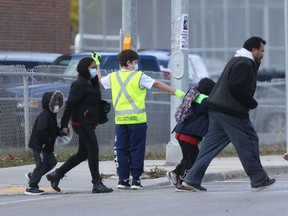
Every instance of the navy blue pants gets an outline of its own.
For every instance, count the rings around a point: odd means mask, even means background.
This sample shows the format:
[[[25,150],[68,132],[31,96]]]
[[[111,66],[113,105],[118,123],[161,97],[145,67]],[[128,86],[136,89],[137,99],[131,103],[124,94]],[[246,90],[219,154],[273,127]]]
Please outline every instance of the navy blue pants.
[[[44,175],[54,168],[55,167],[57,163],[57,159],[55,157],[54,153],[42,152],[44,151],[37,150],[33,150],[34,159],[36,164],[36,166],[33,171],[32,174],[32,175],[29,181],[29,186],[32,187],[39,188],[39,186],[38,185],[43,175]]]
[[[258,137],[250,120],[248,119],[242,119],[218,112],[214,111],[209,111],[209,126],[207,134],[201,144],[200,151],[194,164],[185,178],[184,181],[192,185],[200,185],[205,172],[213,158],[217,156],[220,151],[221,151],[231,142],[236,150],[243,167],[251,181],[251,186],[257,186],[266,181],[268,178],[267,174],[261,165],[259,153]]]
[[[141,124],[119,125],[115,125],[115,130],[116,134],[114,148],[114,159],[119,177],[119,180],[124,180],[129,179],[131,173],[133,180],[138,180],[143,172],[144,167],[144,163],[146,142],[146,136],[147,126],[146,122]]]

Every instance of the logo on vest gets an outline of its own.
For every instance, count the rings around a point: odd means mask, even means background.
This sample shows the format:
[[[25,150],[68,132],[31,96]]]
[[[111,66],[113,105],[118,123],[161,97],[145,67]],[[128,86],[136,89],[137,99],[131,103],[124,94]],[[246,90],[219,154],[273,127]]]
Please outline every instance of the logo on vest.
[[[137,116],[117,116],[117,121],[137,121],[138,120]]]

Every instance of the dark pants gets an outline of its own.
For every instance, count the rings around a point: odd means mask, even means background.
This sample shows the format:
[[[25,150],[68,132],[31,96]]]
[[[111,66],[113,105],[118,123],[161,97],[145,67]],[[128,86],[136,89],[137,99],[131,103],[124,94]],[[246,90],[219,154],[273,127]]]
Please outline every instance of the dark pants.
[[[185,177],[184,181],[193,185],[200,185],[207,168],[214,157],[221,151],[231,142],[234,146],[236,150],[243,167],[251,181],[251,186],[257,186],[263,182],[267,181],[268,177],[260,162],[258,139],[257,135],[250,120],[248,119],[242,119],[218,112],[214,111],[209,111],[209,126],[207,134],[202,142],[198,156],[193,166]]]
[[[144,163],[146,142],[146,135],[147,127],[146,122],[142,124],[120,125],[116,125],[115,128],[116,134],[116,138],[114,148],[114,158],[117,170],[118,175],[120,180],[124,180],[129,178],[130,172],[134,180],[138,180],[143,172],[144,167]]]
[[[55,167],[57,163],[54,153],[49,153],[38,150],[33,150],[33,153],[36,166],[33,171],[32,174],[32,175],[29,181],[29,186],[39,188],[39,185],[38,185],[43,175],[44,175],[47,173]]]
[[[198,145],[196,144],[191,144],[184,141],[178,140],[179,144],[181,148],[182,153],[182,157],[181,161],[176,167],[174,170],[174,173],[182,179],[183,179],[193,165],[197,157],[199,150]]]
[[[78,134],[79,138],[79,144],[77,153],[73,155],[57,170],[57,174],[61,176],[63,176],[69,171],[75,167],[88,158],[88,163],[90,171],[92,178],[97,180],[100,179],[99,168],[99,148],[97,138],[95,132],[94,126],[91,124],[85,124],[77,126],[73,126],[73,130]]]

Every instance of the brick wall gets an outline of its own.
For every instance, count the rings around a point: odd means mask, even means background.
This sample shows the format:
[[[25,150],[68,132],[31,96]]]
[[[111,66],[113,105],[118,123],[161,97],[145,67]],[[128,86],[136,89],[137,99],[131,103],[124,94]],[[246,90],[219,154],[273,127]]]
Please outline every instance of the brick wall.
[[[70,0],[0,0],[0,50],[36,51],[43,52],[51,52],[66,53],[70,51],[70,35],[69,16]]]

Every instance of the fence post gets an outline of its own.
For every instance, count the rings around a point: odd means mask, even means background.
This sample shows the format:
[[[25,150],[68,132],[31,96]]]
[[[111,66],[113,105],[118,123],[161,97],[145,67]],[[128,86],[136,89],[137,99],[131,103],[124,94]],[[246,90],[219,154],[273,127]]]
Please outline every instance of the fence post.
[[[23,83],[24,89],[23,89],[24,109],[24,121],[25,139],[25,148],[27,151],[28,147],[28,143],[30,134],[30,130],[29,113],[29,101],[28,84],[28,77],[30,76],[24,75],[23,78]]]

